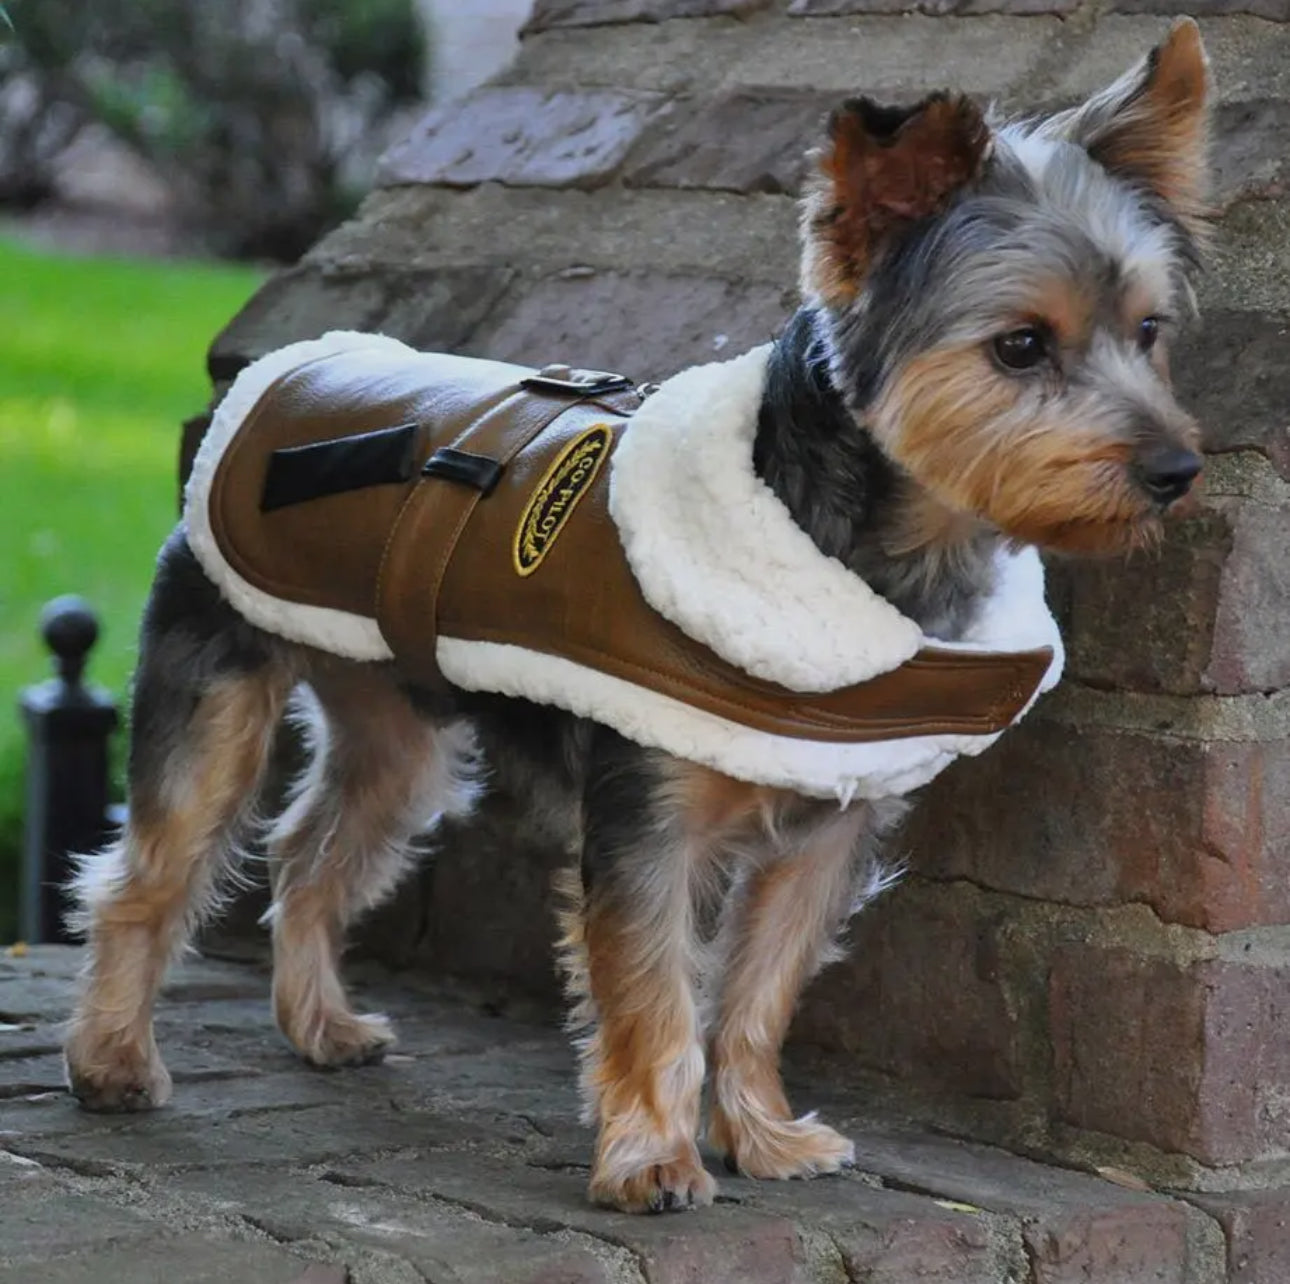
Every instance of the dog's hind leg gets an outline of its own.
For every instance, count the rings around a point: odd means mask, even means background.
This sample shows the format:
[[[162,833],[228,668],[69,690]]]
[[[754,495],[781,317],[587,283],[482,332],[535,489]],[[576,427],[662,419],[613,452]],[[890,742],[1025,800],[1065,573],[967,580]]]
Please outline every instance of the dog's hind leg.
[[[588,1115],[599,1121],[599,1132],[589,1192],[593,1201],[627,1211],[658,1211],[711,1204],[716,1184],[704,1169],[696,1145],[704,1061],[695,974],[699,958],[695,907],[712,852],[704,833],[695,831],[685,808],[678,805],[669,762],[601,729],[590,752],[584,809],[585,834],[580,894],[565,918],[565,962],[589,1032],[583,1046],[583,1085]]]
[[[170,1079],[157,1051],[152,1028],[152,1007],[167,965],[195,925],[216,904],[221,866],[236,852],[239,826],[248,818],[291,681],[284,650],[235,616],[200,572],[181,534],[164,548],[142,630],[140,660],[134,683],[127,822],[122,837],[100,853],[84,858],[73,888],[81,908],[76,918],[88,936],[88,954],[83,987],[66,1042],[69,1084],[85,1108],[100,1110],[139,1110],[162,1104],[170,1094]]]
[[[833,938],[858,900],[864,899],[867,879],[882,877],[873,860],[873,841],[891,820],[863,803],[828,818],[810,830],[798,850],[771,860],[754,874],[735,909],[734,942],[727,964],[718,1021],[712,1043],[714,1090],[709,1139],[732,1167],[750,1176],[768,1178],[798,1177],[837,1170],[853,1158],[851,1142],[810,1115],[794,1119],[780,1080],[779,1054],[800,990],[827,957]]]
[[[296,1050],[313,1065],[335,1066],[376,1060],[394,1040],[385,1016],[356,1014],[350,1006],[338,969],[347,925],[390,893],[416,856],[412,840],[439,816],[467,810],[473,795],[470,779],[473,757],[469,733],[460,723],[440,726],[416,709],[386,666],[320,661],[311,667],[299,707],[311,758],[296,786],[295,797],[274,827],[269,842],[276,891],[270,913],[274,945],[274,1008],[279,1027]]]

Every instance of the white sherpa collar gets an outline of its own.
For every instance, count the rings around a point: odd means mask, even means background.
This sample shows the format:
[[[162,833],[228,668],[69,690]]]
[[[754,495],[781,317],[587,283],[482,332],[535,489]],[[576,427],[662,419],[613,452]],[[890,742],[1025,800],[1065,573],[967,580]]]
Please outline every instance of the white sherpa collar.
[[[731,361],[690,368],[664,383],[635,415],[611,459],[610,508],[633,571],[648,603],[692,637],[747,673],[801,692],[828,691],[863,682],[899,666],[926,644],[940,645],[836,559],[824,556],[753,468],[754,439],[770,350],[764,346]],[[1061,638],[1045,603],[1042,566],[1034,549],[999,554],[996,586],[959,648],[1013,651],[1052,645],[1056,656],[1046,684],[1060,676]]]

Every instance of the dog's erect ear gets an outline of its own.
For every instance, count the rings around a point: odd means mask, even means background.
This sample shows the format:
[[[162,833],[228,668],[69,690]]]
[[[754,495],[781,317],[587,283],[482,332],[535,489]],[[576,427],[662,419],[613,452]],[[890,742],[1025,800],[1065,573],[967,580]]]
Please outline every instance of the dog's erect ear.
[[[849,99],[830,115],[827,143],[816,156],[819,170],[808,190],[804,220],[805,251],[803,267],[803,293],[834,303],[842,303],[856,294],[880,245],[894,230],[943,210],[955,192],[975,178],[988,149],[990,135],[980,107],[963,97],[935,94],[911,109],[881,107],[867,99]]]
[[[1167,38],[1116,82],[1080,106],[1054,117],[1042,126],[1040,133],[1078,143],[1111,174],[1140,186],[1166,202],[1191,232],[1200,231],[1207,212],[1208,178],[1208,64],[1199,29],[1191,18],[1178,19]]]

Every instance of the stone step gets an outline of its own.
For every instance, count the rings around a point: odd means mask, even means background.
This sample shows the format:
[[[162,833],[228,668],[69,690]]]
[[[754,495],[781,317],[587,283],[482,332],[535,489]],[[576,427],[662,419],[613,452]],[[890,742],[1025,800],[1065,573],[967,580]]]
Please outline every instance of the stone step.
[[[1277,1256],[1275,1193],[1190,1202],[936,1135],[870,1111],[860,1094],[834,1084],[795,1083],[799,1099],[823,1101],[828,1117],[857,1141],[857,1167],[840,1177],[789,1183],[758,1182],[722,1174],[717,1204],[701,1212],[642,1219],[595,1209],[584,1199],[592,1134],[577,1121],[573,1055],[563,1035],[543,1023],[486,1015],[420,985],[380,977],[356,987],[364,1005],[385,1007],[400,1023],[401,1048],[385,1065],[331,1074],[309,1071],[291,1057],[271,1024],[264,967],[193,959],[175,971],[158,1012],[158,1039],[177,1082],[172,1106],[146,1117],[80,1114],[62,1090],[56,1025],[69,1011],[77,951],[43,946],[21,959],[0,959],[0,1284],[131,1278],[241,1278],[293,1284],[311,1263],[340,1264],[355,1284],[450,1280],[526,1284],[724,1284],[1196,1284],[1284,1282],[1284,1263]],[[1233,1273],[1224,1269],[1224,1228],[1235,1237]]]

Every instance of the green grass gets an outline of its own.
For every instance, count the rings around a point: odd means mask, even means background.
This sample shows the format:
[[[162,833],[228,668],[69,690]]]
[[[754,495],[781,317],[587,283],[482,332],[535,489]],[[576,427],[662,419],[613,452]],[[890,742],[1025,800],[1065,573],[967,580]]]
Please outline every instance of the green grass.
[[[204,350],[213,336],[254,290],[261,276],[252,269],[217,265],[76,258],[32,250],[0,237],[0,663],[0,923],[0,942],[15,932],[17,850],[21,831],[24,743],[15,705],[21,687],[47,676],[50,664],[36,633],[40,608],[50,598],[70,591],[86,597],[99,614],[102,630],[88,676],[122,698],[134,660],[137,625],[156,551],[176,518],[176,466],[181,420],[204,407],[210,391],[204,372]]]

